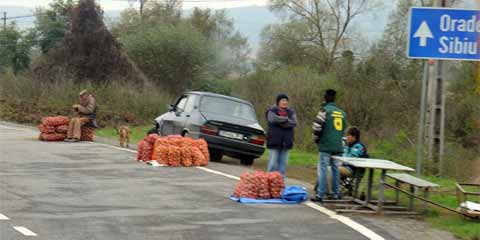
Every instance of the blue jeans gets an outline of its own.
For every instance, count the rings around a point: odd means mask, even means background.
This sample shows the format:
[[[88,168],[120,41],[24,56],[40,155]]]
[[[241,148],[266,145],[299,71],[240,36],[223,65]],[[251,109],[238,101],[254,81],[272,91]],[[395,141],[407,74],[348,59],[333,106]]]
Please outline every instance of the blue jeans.
[[[268,172],[279,171],[285,178],[286,167],[288,160],[288,151],[290,150],[283,149],[285,150],[272,149],[268,149],[269,153],[269,161],[267,170]]]
[[[331,166],[332,178],[331,186],[332,190],[333,198],[338,198],[339,196],[340,182],[338,165],[336,160],[332,158],[331,154],[324,152],[319,152],[319,160],[317,166],[317,186],[316,193],[319,198],[325,198],[325,194],[326,194],[328,190],[327,177],[327,168],[329,164]]]

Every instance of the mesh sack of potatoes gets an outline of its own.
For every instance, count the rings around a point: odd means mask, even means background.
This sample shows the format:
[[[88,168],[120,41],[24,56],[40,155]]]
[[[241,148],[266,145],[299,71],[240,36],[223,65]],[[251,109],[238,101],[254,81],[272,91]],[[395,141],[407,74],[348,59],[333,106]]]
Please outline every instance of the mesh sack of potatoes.
[[[37,126],[40,132],[42,133],[51,134],[49,133],[53,133],[57,132],[54,130],[56,130],[55,126],[50,126],[42,124],[41,124]]]
[[[69,118],[65,116],[56,116],[52,117],[43,117],[41,120],[42,124],[48,126],[53,126],[68,125],[69,123]]]
[[[209,151],[207,142],[203,139],[199,139],[192,141],[192,145],[199,149],[202,153],[204,157],[200,163],[199,162],[200,166],[207,166],[210,159]]]
[[[253,175],[255,180],[255,184],[257,188],[257,198],[260,199],[269,199],[271,198],[269,180],[268,173],[266,173],[262,171],[257,171],[253,173]]]
[[[240,180],[238,183],[236,187],[233,195],[236,197],[243,197],[257,199],[258,197],[258,190],[254,173],[244,173],[240,176]]]
[[[44,141],[62,141],[66,138],[66,134],[54,133],[41,133],[39,137],[39,140]]]
[[[150,134],[143,139],[152,145],[153,148],[154,143],[155,145],[156,140],[160,138],[161,137],[157,134]]]
[[[144,140],[141,140],[137,145],[137,161],[148,161],[152,159],[153,146],[148,142]]]
[[[68,125],[60,125],[55,127],[55,132],[65,134],[67,134],[68,130]]]
[[[270,172],[269,174],[268,172],[268,177],[270,193],[271,197],[277,199],[281,198],[281,194],[285,187],[284,179],[281,173],[279,172]]]
[[[193,166],[202,166],[202,164],[206,161],[204,156],[202,152],[196,147],[191,147],[192,158],[192,162]]]
[[[181,165],[187,167],[191,167],[193,165],[192,152],[190,147],[181,147]]]
[[[172,167],[177,167],[181,166],[181,156],[182,156],[180,147],[172,146],[168,146],[169,150],[168,151],[168,165]]]
[[[91,127],[82,127],[81,130],[81,136],[80,140],[83,141],[93,141],[94,139],[95,132],[95,128]]]

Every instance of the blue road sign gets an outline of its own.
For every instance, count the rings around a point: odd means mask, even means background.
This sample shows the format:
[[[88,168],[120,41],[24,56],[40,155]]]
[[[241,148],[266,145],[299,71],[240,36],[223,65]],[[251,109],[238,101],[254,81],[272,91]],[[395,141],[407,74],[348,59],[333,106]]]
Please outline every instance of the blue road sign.
[[[421,8],[413,7],[410,13],[409,35],[407,53],[407,57],[412,58],[437,59],[466,60],[472,60],[476,61],[480,60],[479,33],[480,35],[480,11],[474,10],[453,9],[445,8]]]

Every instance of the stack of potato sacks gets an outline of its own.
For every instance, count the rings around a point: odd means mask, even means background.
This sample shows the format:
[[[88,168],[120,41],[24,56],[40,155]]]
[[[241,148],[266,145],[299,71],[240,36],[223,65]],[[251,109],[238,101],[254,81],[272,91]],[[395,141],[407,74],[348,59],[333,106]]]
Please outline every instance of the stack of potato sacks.
[[[138,143],[138,148],[137,161],[147,161],[152,160],[156,161],[160,164],[175,167],[186,166],[184,167],[199,166],[207,166],[210,158],[209,155],[208,146],[205,140],[201,139],[196,140],[189,138],[185,138],[178,135],[173,135],[165,137],[160,137],[155,134],[151,134]]]
[[[56,116],[54,117],[46,117],[42,118],[41,123],[41,124],[37,126],[40,131],[39,140],[44,141],[63,141],[66,137],[68,129],[69,119],[68,117],[62,116]]]
[[[80,140],[83,141],[93,141],[94,139],[95,132],[95,128],[93,127],[87,127],[83,126],[81,129],[81,136]]]
[[[252,173],[243,173],[240,177],[240,181],[237,185],[233,194],[233,196],[238,197],[243,197],[255,199],[281,199],[281,194],[285,187],[284,180],[283,176],[278,172],[272,172],[268,173],[261,171],[256,171]]]

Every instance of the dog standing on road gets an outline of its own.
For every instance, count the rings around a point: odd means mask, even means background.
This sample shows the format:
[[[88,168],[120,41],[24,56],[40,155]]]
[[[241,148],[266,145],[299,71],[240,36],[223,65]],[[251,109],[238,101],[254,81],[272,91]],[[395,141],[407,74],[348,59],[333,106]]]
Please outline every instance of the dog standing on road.
[[[128,148],[129,146],[130,137],[131,131],[129,127],[125,125],[123,125],[118,128],[119,139],[119,143],[121,147]]]

